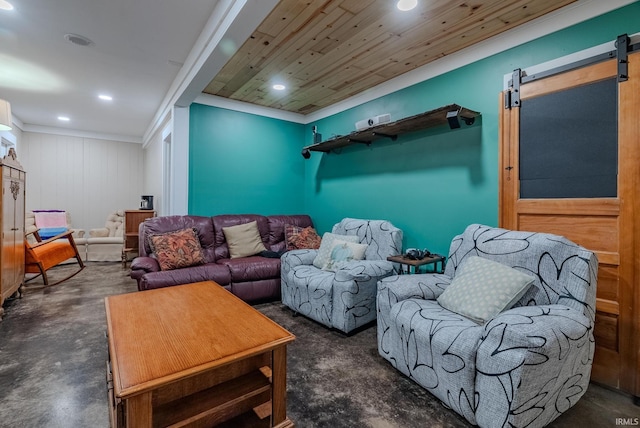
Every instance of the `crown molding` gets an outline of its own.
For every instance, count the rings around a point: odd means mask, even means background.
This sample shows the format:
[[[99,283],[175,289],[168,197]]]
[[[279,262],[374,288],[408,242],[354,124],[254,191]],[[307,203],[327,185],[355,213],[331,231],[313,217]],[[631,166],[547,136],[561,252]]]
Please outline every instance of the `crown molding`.
[[[306,116],[298,113],[295,113],[273,108],[264,107],[249,103],[229,99],[222,97],[206,94],[201,94],[193,101],[196,103],[247,113],[286,121],[303,124],[306,124]]]
[[[113,141],[142,144],[142,139],[139,137],[124,135],[99,133],[79,130],[46,126],[28,124],[24,124],[21,128],[23,132],[42,133],[56,135],[104,140]]]

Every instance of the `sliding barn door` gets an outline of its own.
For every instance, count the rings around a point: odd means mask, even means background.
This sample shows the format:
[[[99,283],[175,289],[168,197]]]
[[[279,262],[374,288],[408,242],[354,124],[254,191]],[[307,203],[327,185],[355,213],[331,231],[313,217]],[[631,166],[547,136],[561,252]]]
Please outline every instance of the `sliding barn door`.
[[[595,332],[596,344],[592,380],[640,396],[640,383],[638,362],[640,314],[636,309],[640,303],[639,282],[640,248],[640,186],[640,53],[629,53],[628,58],[628,79],[619,81],[618,62],[616,58],[522,83],[516,88],[502,94],[500,102],[500,161],[499,220],[501,228],[545,232],[563,235],[596,253],[599,261]]]

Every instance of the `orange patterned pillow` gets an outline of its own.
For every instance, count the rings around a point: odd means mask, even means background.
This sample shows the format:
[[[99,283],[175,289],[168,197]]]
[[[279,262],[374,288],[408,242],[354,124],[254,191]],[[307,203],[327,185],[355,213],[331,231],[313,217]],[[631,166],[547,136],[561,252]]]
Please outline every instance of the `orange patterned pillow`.
[[[204,263],[204,255],[195,229],[189,228],[163,234],[150,236],[150,245],[159,263],[162,270],[168,270],[177,269]]]
[[[313,227],[309,226],[310,227],[303,228],[293,225],[285,225],[285,235],[287,247],[287,250],[302,249],[317,249],[320,247],[321,239]]]

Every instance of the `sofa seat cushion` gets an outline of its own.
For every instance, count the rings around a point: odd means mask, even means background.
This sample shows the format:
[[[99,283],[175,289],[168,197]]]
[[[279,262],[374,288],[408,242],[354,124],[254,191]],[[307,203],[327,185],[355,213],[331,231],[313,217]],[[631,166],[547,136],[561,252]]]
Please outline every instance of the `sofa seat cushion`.
[[[395,304],[390,310],[390,317],[400,339],[404,361],[396,367],[410,377],[472,423],[475,423],[474,408],[476,354],[484,328],[463,316],[442,308],[435,300],[408,299]]]
[[[273,278],[254,281],[238,282],[232,282],[230,286],[230,291],[235,295],[246,302],[255,303],[267,300],[279,299],[280,295],[280,286],[281,282],[279,278]]]
[[[42,264],[44,269],[46,270],[70,258],[75,258],[76,254],[73,248],[67,239],[60,239],[58,240],[52,241],[45,245],[37,246],[32,249],[36,259],[32,260],[27,251],[25,271],[29,273],[40,273],[40,271],[35,263],[38,261]]]
[[[206,264],[179,269],[146,273],[141,277],[139,285],[139,289],[144,290],[171,286],[211,280],[221,285],[227,285],[231,282],[231,278],[229,270],[226,266],[213,263]]]
[[[121,247],[123,244],[123,238],[121,237],[91,237],[86,239],[87,243],[90,244],[119,244]]]
[[[229,270],[231,275],[231,282],[255,281],[280,277],[280,258],[269,258],[258,256],[247,257],[230,259],[222,259],[217,261],[218,264],[226,266]]]

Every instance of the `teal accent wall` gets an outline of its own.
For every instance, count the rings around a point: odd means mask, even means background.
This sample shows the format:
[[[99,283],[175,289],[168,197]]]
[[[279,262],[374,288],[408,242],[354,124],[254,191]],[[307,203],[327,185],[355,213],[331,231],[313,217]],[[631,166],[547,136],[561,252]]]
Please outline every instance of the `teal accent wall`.
[[[404,231],[404,246],[423,248],[446,254],[452,237],[474,222],[498,226],[498,112],[501,105],[499,94],[503,87],[503,76],[517,68],[525,68],[613,40],[620,34],[640,32],[640,2],[623,8],[479,61],[445,74],[308,125],[304,134],[307,145],[312,143],[311,127],[315,125],[324,139],[353,132],[356,121],[387,112],[396,120],[453,103],[482,113],[481,119],[471,126],[450,131],[447,126],[400,136],[396,142],[376,142],[369,146],[360,145],[344,148],[340,154],[313,153],[305,165],[305,206],[319,230],[324,231],[343,217],[382,218],[389,220]]]
[[[190,180],[189,213],[208,215],[223,213],[309,213],[320,233],[330,230],[333,224],[345,217],[388,219],[404,231],[404,247],[428,248],[432,251],[446,254],[452,237],[474,222],[497,226],[498,210],[498,112],[501,105],[499,94],[503,87],[503,76],[518,68],[525,68],[613,40],[619,35],[640,32],[640,1],[628,6],[498,54],[351,109],[304,126],[299,124],[195,104],[191,105],[190,142]],[[396,142],[381,141],[369,146],[359,145],[342,149],[340,154],[312,153],[310,160],[304,160],[300,154],[301,147],[312,143],[311,126],[317,126],[324,139],[353,132],[356,121],[387,112],[396,120],[446,105],[456,103],[481,113],[475,124],[452,131],[446,126],[403,135]]]
[[[304,159],[300,156],[304,127],[300,124],[193,103],[190,108],[189,178],[189,214],[209,216],[219,214],[252,213],[261,214],[297,214],[305,212],[303,195]]]

